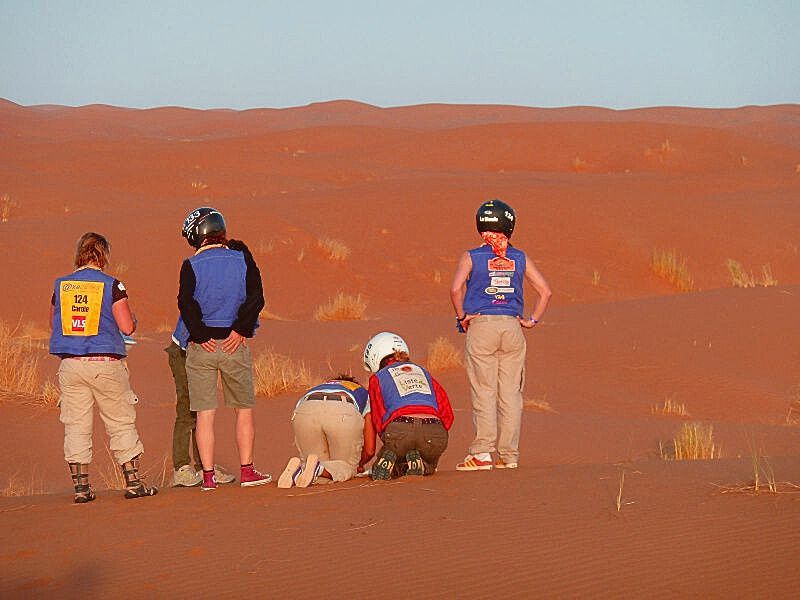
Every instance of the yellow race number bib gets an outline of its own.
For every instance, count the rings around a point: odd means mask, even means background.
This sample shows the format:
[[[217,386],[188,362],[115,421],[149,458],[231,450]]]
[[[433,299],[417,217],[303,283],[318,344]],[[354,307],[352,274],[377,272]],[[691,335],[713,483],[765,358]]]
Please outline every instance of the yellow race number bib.
[[[104,289],[105,283],[88,281],[62,281],[59,292],[62,328],[62,333],[66,336],[92,336],[98,334],[100,315],[102,310]]]

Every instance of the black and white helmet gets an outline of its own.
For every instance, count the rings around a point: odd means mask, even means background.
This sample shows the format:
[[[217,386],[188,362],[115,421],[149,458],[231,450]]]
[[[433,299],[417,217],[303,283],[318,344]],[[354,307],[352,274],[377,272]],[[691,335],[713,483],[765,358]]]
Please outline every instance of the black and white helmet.
[[[205,239],[212,236],[223,236],[226,232],[226,226],[224,218],[222,214],[214,208],[210,207],[201,207],[192,211],[186,218],[183,223],[182,234],[187,240],[190,245],[196,249],[200,248]]]
[[[489,231],[503,233],[510,239],[515,227],[515,212],[512,207],[497,198],[483,203],[479,208],[476,215],[476,225],[479,233]]]

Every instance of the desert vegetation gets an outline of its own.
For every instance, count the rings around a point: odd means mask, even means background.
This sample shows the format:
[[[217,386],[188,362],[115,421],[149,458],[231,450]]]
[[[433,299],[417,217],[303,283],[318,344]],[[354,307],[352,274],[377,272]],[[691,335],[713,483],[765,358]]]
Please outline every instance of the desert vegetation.
[[[689,414],[684,403],[679,403],[675,401],[674,396],[670,396],[665,399],[662,405],[654,405],[651,409],[651,413],[657,415],[661,415],[685,417],[689,417]]]
[[[0,222],[4,223],[8,221],[10,217],[11,210],[13,203],[10,195],[6,193],[0,196]]]
[[[4,322],[0,321],[0,400],[15,400],[27,404],[39,405],[43,407],[55,406],[59,394],[54,384],[48,381],[42,383],[38,369],[42,351],[41,346],[33,337],[19,334],[19,324],[13,329]]]
[[[720,458],[720,447],[715,443],[713,435],[713,425],[694,422],[692,423],[684,423],[667,448],[660,442],[660,450],[661,458],[667,460],[707,460]]]
[[[530,410],[534,412],[549,413],[556,413],[557,411],[553,409],[547,400],[546,394],[539,397],[523,399],[523,406],[525,410]]]
[[[442,336],[440,336],[428,344],[426,365],[429,369],[434,372],[463,367],[463,355],[450,340]]]
[[[750,288],[758,286],[767,287],[775,287],[778,283],[772,273],[770,264],[762,265],[760,278],[756,277],[752,272],[745,269],[740,262],[729,258],[726,262],[726,266],[733,286],[741,288]]]
[[[687,267],[687,263],[686,258],[678,256],[676,250],[664,250],[656,249],[652,252],[650,265],[651,269],[657,276],[666,281],[678,290],[684,292],[691,291],[694,287],[694,280]]]
[[[326,255],[329,260],[336,261],[342,261],[348,258],[351,252],[349,247],[344,242],[340,240],[328,237],[323,237],[317,240],[317,245]]]
[[[253,361],[254,381],[255,394],[269,398],[284,392],[304,389],[312,384],[312,377],[308,367],[301,361],[297,361],[286,355],[278,353],[270,348],[257,356]]]
[[[318,307],[313,315],[316,321],[329,321],[358,320],[362,319],[365,313],[367,305],[367,301],[359,294],[355,295],[347,294],[340,291],[331,299],[326,303]]]

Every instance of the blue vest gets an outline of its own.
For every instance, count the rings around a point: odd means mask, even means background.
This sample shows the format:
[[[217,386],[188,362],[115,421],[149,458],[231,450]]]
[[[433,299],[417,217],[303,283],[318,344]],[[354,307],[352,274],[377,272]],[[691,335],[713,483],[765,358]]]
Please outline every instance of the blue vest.
[[[522,316],[524,307],[523,292],[523,284],[526,267],[526,258],[525,253],[509,245],[505,259],[495,255],[490,246],[483,245],[470,251],[472,267],[464,301],[464,312],[471,314]]]
[[[209,327],[230,327],[237,318],[239,308],[246,298],[246,273],[247,269],[243,253],[223,247],[207,249],[193,256],[189,260],[195,275],[196,283],[194,297],[201,307],[204,324]]]
[[[182,350],[186,350],[190,339],[190,334],[181,317],[179,317],[172,335],[172,338]]]
[[[427,370],[411,362],[394,362],[379,370],[375,375],[378,379],[384,403],[385,411],[383,419],[384,424],[392,420],[393,415],[398,409],[408,406],[421,406],[430,407],[438,411],[438,406],[431,377]]]
[[[113,295],[112,290],[115,278],[95,269],[85,268],[56,280],[54,286],[55,299],[53,324],[48,352],[55,355],[68,355],[81,356],[93,354],[110,354],[123,356],[127,354],[123,339],[112,312]]]
[[[370,412],[370,408],[368,391],[360,385],[353,382],[347,381],[332,380],[314,387],[307,391],[298,403],[298,406],[308,396],[316,392],[329,393],[343,393],[347,395],[354,401],[359,413],[363,416]]]

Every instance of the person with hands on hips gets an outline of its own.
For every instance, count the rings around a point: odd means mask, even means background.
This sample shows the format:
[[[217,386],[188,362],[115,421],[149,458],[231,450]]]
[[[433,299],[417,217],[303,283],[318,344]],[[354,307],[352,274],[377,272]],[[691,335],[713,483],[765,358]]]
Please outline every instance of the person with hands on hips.
[[[525,253],[509,244],[516,222],[516,213],[507,203],[495,199],[482,203],[476,214],[477,230],[483,241],[480,246],[464,253],[459,260],[451,287],[451,301],[456,314],[456,328],[466,335],[465,354],[476,433],[466,456],[455,468],[462,471],[489,470],[493,468],[517,468],[519,458],[519,440],[523,403],[522,396],[526,354],[526,343],[522,330],[534,328],[542,318],[552,294],[545,279]],[[526,279],[540,296],[530,317],[524,316],[523,284]],[[491,457],[495,451],[499,455],[496,463]]]

